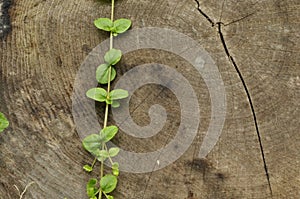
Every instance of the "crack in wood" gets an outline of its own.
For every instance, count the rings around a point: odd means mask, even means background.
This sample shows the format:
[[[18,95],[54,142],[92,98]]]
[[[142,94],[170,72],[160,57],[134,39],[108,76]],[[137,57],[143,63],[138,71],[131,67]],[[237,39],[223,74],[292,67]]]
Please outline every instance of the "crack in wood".
[[[221,22],[214,23],[212,19],[200,8],[200,4],[199,0],[195,0],[197,4],[197,9],[202,16],[206,18],[208,22],[212,24],[213,28],[216,24],[218,28],[218,32],[222,45],[227,56],[234,67],[241,81],[248,99],[252,114],[255,127],[257,136],[258,137],[259,145],[263,162],[264,166],[264,168],[267,180],[271,197],[273,196],[272,188],[270,180],[270,178],[267,165],[263,146],[257,120],[256,114],[251,96],[249,90],[245,81],[233,57],[230,53],[225,41],[225,39],[222,32],[222,25],[225,26],[238,22],[254,14],[255,12],[249,14],[241,18],[225,24]]]
[[[238,19],[237,19],[225,24],[222,23],[224,26],[227,26],[234,23],[238,22],[251,16],[257,12],[252,12],[254,13],[250,13]],[[220,23],[222,22],[218,22]]]
[[[264,168],[268,183],[270,192],[272,196],[272,189],[271,185],[270,180],[268,169],[266,162],[263,146],[259,129],[257,119],[256,114],[252,100],[250,93],[248,89],[245,81],[234,59],[231,55],[226,44],[224,37],[222,33],[222,29],[221,28],[222,24],[223,23],[220,22],[216,23],[218,26],[218,32],[223,46],[226,54],[230,60],[236,71],[242,83],[248,99],[251,110],[253,117],[254,122],[257,135],[260,147],[261,155],[263,160]]]
[[[200,2],[197,0],[194,1],[197,3],[197,9],[201,14],[203,16],[209,21],[210,24],[211,22],[212,27],[216,25],[215,24],[211,18],[205,13],[201,10],[200,6]]]

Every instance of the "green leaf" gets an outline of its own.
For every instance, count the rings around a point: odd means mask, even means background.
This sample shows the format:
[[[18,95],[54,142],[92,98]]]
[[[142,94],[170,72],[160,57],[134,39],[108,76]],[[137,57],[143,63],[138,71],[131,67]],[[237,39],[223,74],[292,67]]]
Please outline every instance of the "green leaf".
[[[88,151],[93,154],[95,154],[93,153],[100,149],[102,145],[102,143],[101,145],[102,141],[101,136],[98,134],[92,134],[84,138],[83,142],[81,143],[83,143],[83,147]]]
[[[94,169],[89,165],[84,165],[83,168],[86,172],[90,172]]]
[[[106,90],[105,90],[102,88],[91,88],[93,89],[89,89],[86,93],[86,96],[96,101],[103,102],[105,101],[107,97],[107,93]]]
[[[113,175],[118,176],[119,174],[119,165],[116,161],[115,163],[113,163],[112,167],[112,171]]]
[[[0,133],[4,131],[4,129],[5,129],[9,126],[9,122],[6,118],[3,113],[0,112]]]
[[[118,131],[118,127],[117,127],[113,125],[111,126],[109,126],[102,129],[100,133],[101,141],[106,142],[107,142],[113,138],[116,134]]]
[[[114,157],[115,156],[119,153],[120,149],[117,147],[113,147],[109,149],[109,153],[108,151],[110,157]]]
[[[116,90],[112,90],[109,95],[111,100],[115,100],[120,99],[127,98],[129,94],[128,95],[128,91],[121,89],[114,89]]]
[[[123,33],[130,28],[131,24],[131,21],[128,19],[122,19],[124,18],[120,19],[114,21],[112,31],[115,33],[119,33],[117,34]]]
[[[120,106],[120,103],[117,101],[112,101],[111,107],[112,106],[114,108],[116,108]]]
[[[102,84],[106,84],[108,83],[109,69],[110,66],[107,64],[102,64],[97,68],[96,73],[96,78],[98,82]],[[111,75],[110,79],[111,81],[115,79],[116,75],[116,71],[112,66],[111,68]]]
[[[109,174],[108,174],[104,176],[100,179],[100,184],[101,190],[105,193],[109,193],[111,192],[116,188],[117,184],[117,177],[113,175]]]
[[[106,198],[109,199],[114,199],[114,197],[110,195],[106,195]]]
[[[92,198],[97,194],[98,190],[96,187],[97,183],[97,179],[93,178],[91,178],[88,182],[86,186],[87,195],[91,198]]]
[[[122,54],[121,50],[118,50],[113,48],[111,49],[107,52],[106,53],[104,57],[105,62],[109,65],[113,65],[117,64],[120,60],[122,56]]]
[[[112,23],[111,19],[107,18],[98,18],[100,19],[96,19],[94,22],[94,25],[99,29],[107,31],[111,31],[111,30],[113,27],[113,21]]]
[[[109,153],[105,150],[98,150],[96,151],[95,151],[94,155],[96,156],[99,161],[105,161],[107,157],[108,158],[109,157]]]
[[[106,103],[108,104],[112,104],[114,102],[110,99],[106,99]]]
[[[87,184],[87,187],[94,187],[97,183],[97,179],[93,178],[89,179],[89,180]]]

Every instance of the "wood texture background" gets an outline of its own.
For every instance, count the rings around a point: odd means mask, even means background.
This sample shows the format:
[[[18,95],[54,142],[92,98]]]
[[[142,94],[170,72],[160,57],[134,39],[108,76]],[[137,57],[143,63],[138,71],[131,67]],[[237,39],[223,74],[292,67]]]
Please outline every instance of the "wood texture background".
[[[225,125],[220,140],[204,161],[197,158],[198,151],[209,122],[210,112],[209,93],[201,77],[196,77],[189,73],[189,66],[175,59],[169,59],[171,55],[150,50],[137,52],[125,55],[118,76],[135,66],[153,61],[168,65],[185,74],[199,97],[202,121],[199,130],[199,135],[185,154],[170,166],[156,172],[141,174],[121,173],[119,186],[115,193],[116,199],[167,199],[288,198],[300,198],[300,144],[299,129],[300,65],[299,32],[300,0],[245,0],[199,1],[201,11],[205,13],[213,23],[222,22],[222,32],[228,49],[240,70],[248,87],[255,108],[272,189],[274,194],[271,196],[252,115],[246,94],[238,75],[226,54],[218,32],[217,25],[213,26],[197,8],[197,2],[193,0],[119,0],[116,4],[116,18],[123,17],[130,18],[133,22],[133,28],[142,27],[166,27],[185,34],[199,42],[214,59],[220,71],[225,84],[228,105]],[[14,185],[23,188],[31,181],[37,182],[29,188],[24,198],[75,199],[85,199],[85,184],[90,176],[82,171],[82,166],[93,159],[81,148],[81,141],[75,129],[71,111],[71,97],[77,70],[89,52],[108,36],[104,33],[100,32],[92,25],[93,20],[99,17],[109,17],[111,4],[107,1],[81,0],[14,0],[9,10],[12,31],[0,41],[0,110],[6,114],[11,123],[10,128],[0,135],[0,199],[13,199],[18,198]],[[136,151],[144,151],[160,148],[177,130],[180,111],[175,96],[169,91],[150,84],[137,91],[132,99],[132,116],[138,124],[148,124],[147,110],[154,102],[162,104],[168,112],[168,120],[162,133],[149,141],[133,139],[125,134],[120,133],[115,141],[123,148]]]

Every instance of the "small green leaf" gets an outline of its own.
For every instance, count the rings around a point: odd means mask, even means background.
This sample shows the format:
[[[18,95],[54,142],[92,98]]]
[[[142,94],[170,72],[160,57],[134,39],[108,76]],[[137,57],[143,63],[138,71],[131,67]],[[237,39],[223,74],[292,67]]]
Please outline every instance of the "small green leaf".
[[[131,21],[128,19],[122,19],[124,18],[120,19],[114,21],[112,31],[115,33],[119,33],[117,34],[123,33],[130,28],[131,24]]]
[[[98,190],[96,187],[97,183],[97,179],[93,178],[91,178],[88,182],[86,186],[87,195],[91,198],[92,198],[97,194]]]
[[[86,172],[90,172],[94,169],[89,165],[84,165],[83,168]]]
[[[88,187],[93,187],[97,184],[97,180],[98,179],[93,178],[89,179],[89,180],[87,184]]]
[[[109,126],[102,129],[100,133],[101,141],[103,142],[107,142],[113,138],[116,134],[118,131],[118,127],[117,127],[113,125],[111,126]]]
[[[110,195],[106,195],[106,198],[109,199],[114,199],[114,197]]]
[[[110,93],[110,99],[112,100],[116,100],[120,99],[127,98],[129,94],[128,95],[128,91],[121,89],[114,89],[116,90],[112,90]]]
[[[101,136],[98,134],[91,134],[84,138],[84,139],[82,143],[83,143],[83,147],[88,151],[93,154],[98,150],[99,150],[100,147],[101,149],[102,143],[101,145],[102,141]]]
[[[113,27],[113,21],[112,23],[111,19],[107,18],[98,18],[100,19],[96,19],[94,22],[94,25],[99,29],[107,31],[111,31],[111,30]]]
[[[119,165],[116,161],[115,163],[113,163],[112,167],[112,171],[113,175],[118,176],[119,174]]]
[[[6,118],[3,113],[0,112],[0,133],[4,131],[4,129],[5,129],[9,126],[9,122]]]
[[[111,192],[116,188],[117,184],[117,177],[113,175],[109,174],[108,174],[104,176],[100,179],[100,184],[101,190],[105,193],[109,193]]]
[[[106,100],[107,93],[106,90],[105,90],[102,88],[91,88],[93,89],[89,89],[86,93],[86,96],[96,101],[103,102]]]
[[[105,150],[98,150],[96,151],[95,151],[94,155],[96,156],[99,161],[105,161],[107,157],[108,158],[109,157],[109,153]]]
[[[108,151],[110,157],[114,157],[115,156],[119,153],[120,149],[116,147],[113,147],[109,149],[109,153]]]
[[[116,108],[120,106],[120,103],[117,101],[112,101],[111,107],[112,106],[114,108]]]
[[[108,104],[112,104],[113,103],[111,99],[106,99],[106,103]]]
[[[118,162],[114,162],[112,166],[112,169],[119,169],[119,163]]]
[[[103,84],[107,84],[108,82],[109,67],[111,67],[107,64],[102,64],[97,68],[96,73],[96,78],[99,83]],[[112,66],[111,69],[111,75],[110,79],[112,82],[116,76],[116,71]]]
[[[104,57],[105,62],[109,65],[113,65],[117,64],[120,60],[122,56],[122,54],[121,50],[118,50],[113,48],[111,49],[107,52],[106,53]]]

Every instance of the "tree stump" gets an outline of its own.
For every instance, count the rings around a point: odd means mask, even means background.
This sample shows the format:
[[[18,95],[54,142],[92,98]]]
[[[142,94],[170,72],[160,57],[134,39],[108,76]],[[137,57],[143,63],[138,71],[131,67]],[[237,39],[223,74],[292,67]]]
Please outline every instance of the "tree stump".
[[[274,198],[297,198],[300,194],[300,177],[299,100],[300,96],[299,23],[299,1],[294,0],[236,1],[229,0],[219,1],[198,1],[162,0],[150,1],[118,0],[116,4],[116,18],[130,18],[133,23],[132,29],[148,27],[168,28],[184,34],[198,42],[210,55],[217,65],[225,85],[227,106],[226,119],[220,138],[211,152],[203,160],[198,157],[199,150],[208,128],[211,117],[210,94],[202,77],[187,63],[166,52],[147,49],[125,54],[118,70],[118,78],[136,66],[153,62],[167,65],[183,74],[195,90],[200,106],[200,123],[197,135],[188,149],[178,160],[162,169],[146,173],[133,173],[121,172],[119,184],[114,198],[165,199]],[[109,17],[110,9],[110,1],[32,0],[14,0],[9,8],[9,12],[2,11],[0,31],[4,24],[3,16],[10,17],[10,27],[6,26],[5,33],[1,34],[0,55],[1,68],[0,85],[0,109],[9,119],[10,127],[0,135],[0,198],[7,199],[19,198],[14,185],[23,188],[30,182],[35,182],[27,191],[23,198],[80,199],[87,198],[85,192],[85,184],[92,175],[84,172],[82,166],[92,161],[92,157],[83,149],[72,115],[72,96],[75,78],[81,64],[92,50],[107,38],[107,34],[98,31],[93,25],[93,20],[100,17]],[[117,145],[126,150],[140,152],[154,151],[165,146],[175,135],[180,123],[180,105],[173,92],[158,85],[146,85],[135,92],[130,101],[130,110],[133,120],[141,126],[149,124],[148,110],[154,104],[159,104],[165,108],[167,113],[166,123],[162,130],[149,139],[134,138],[121,131],[114,141]],[[242,81],[235,67],[238,68],[248,90],[255,113],[259,135],[256,129],[249,100]],[[99,122],[103,118],[101,105],[96,104]],[[4,0],[0,0],[0,7],[7,11],[8,5]],[[113,116],[109,123],[114,124]],[[97,166],[93,174],[97,174]]]

